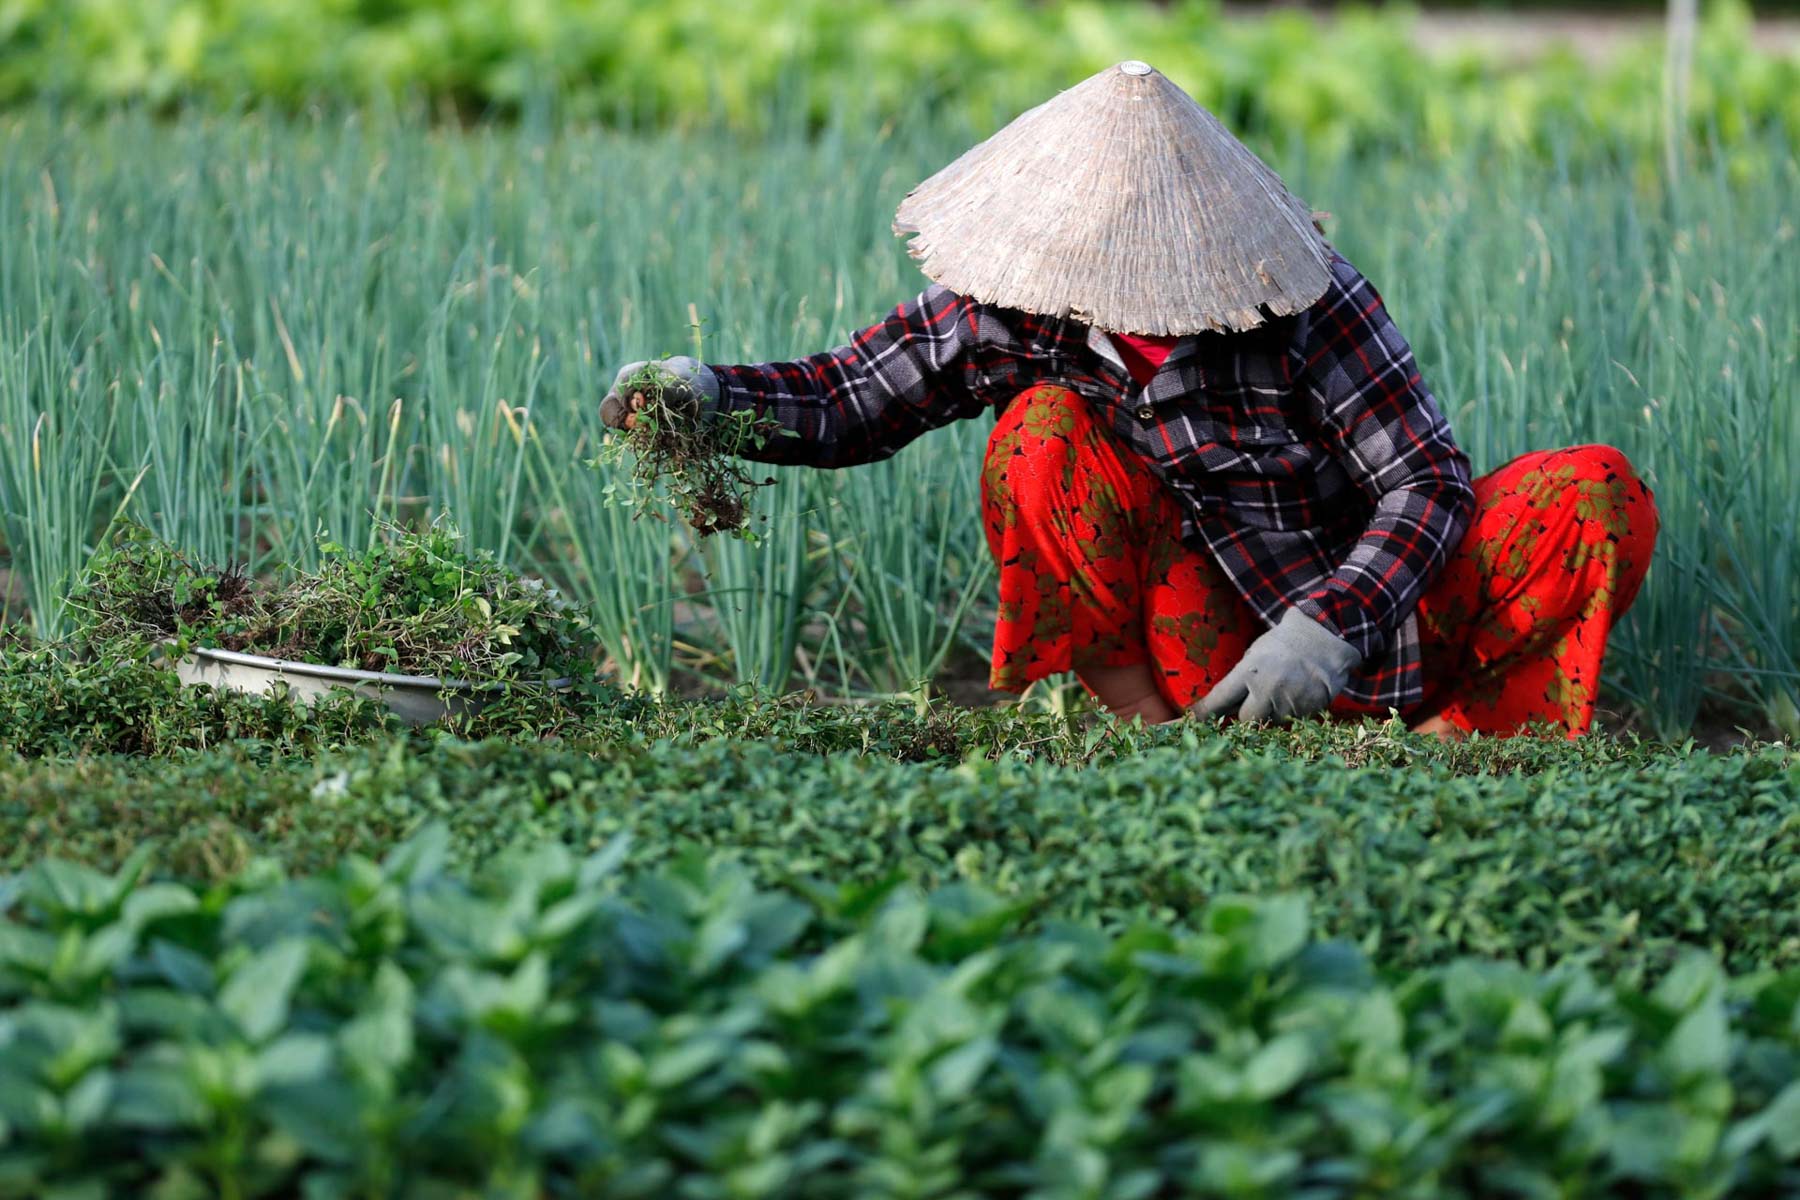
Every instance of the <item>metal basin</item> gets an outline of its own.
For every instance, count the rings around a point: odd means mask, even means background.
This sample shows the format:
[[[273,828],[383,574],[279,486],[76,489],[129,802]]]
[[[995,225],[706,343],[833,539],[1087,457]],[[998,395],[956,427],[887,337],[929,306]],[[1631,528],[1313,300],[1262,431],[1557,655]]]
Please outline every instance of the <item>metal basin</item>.
[[[530,685],[441,679],[437,677],[377,672],[291,661],[219,649],[195,647],[175,664],[178,676],[185,685],[203,684],[250,693],[267,694],[284,682],[294,702],[306,704],[338,688],[378,700],[407,724],[424,725],[449,715],[464,716],[478,712],[488,700],[502,694],[510,686],[539,686],[561,691],[573,682],[567,678]]]

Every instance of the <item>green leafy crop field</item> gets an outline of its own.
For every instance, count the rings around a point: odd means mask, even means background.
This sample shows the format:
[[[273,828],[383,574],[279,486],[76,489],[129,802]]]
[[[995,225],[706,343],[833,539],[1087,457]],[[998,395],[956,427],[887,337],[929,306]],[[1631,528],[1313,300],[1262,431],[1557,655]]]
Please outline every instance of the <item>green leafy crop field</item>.
[[[182,688],[141,642],[74,648],[23,644],[0,654],[0,1196],[962,1196],[1779,1195],[1800,1184],[1800,965],[1800,763],[1777,743],[1718,753],[1628,737],[1477,739],[1449,745],[1391,724],[1139,728],[1070,715],[910,701],[840,706],[752,693],[689,701],[597,682],[560,696],[524,692],[439,728],[405,731],[364,698],[298,708],[286,698]]]
[[[952,1193],[971,1196],[1780,1195],[1800,1182],[1799,762],[1782,744],[1719,753],[1633,738],[1435,740],[1392,723],[1143,729],[1086,716],[915,702],[826,705],[750,693],[691,701],[592,683],[562,697],[520,693],[440,729],[402,730],[369,699],[299,707],[286,698],[182,688],[143,644],[112,639],[94,656],[50,645],[0,649],[0,1196],[847,1196]]]
[[[1215,897],[1180,921],[1111,933],[1075,924],[1026,931],[1012,906],[966,887],[913,896],[884,883],[842,886],[824,903],[759,889],[743,870],[694,863],[609,888],[633,846],[623,837],[584,857],[553,844],[519,849],[469,880],[445,869],[450,839],[433,825],[377,863],[355,857],[302,880],[263,867],[207,889],[143,881],[141,853],[114,875],[49,860],[6,885],[15,916],[0,939],[0,1187],[12,1195],[305,1196],[916,1196],[1781,1195],[1800,1185],[1800,972],[1726,975],[1702,956],[1687,957],[1648,990],[1571,965],[1537,973],[1493,962],[1382,972],[1350,945],[1316,940],[1303,899]]]
[[[1393,965],[1429,965],[1472,953],[1537,965],[1575,957],[1638,977],[1667,967],[1685,949],[1704,949],[1734,968],[1800,968],[1800,915],[1783,901],[1800,883],[1800,765],[1781,747],[1716,755],[1647,745],[1541,746],[1526,754],[1502,742],[1447,748],[1390,727],[1101,735],[1046,718],[990,726],[890,709],[812,723],[805,709],[707,707],[646,720],[626,712],[596,713],[562,745],[387,738],[315,756],[261,755],[237,747],[152,762],[124,756],[62,762],[0,761],[0,867],[20,870],[49,855],[110,869],[150,843],[164,873],[217,884],[263,856],[299,873],[327,868],[348,852],[376,858],[425,822],[442,822],[453,862],[480,865],[522,840],[551,839],[583,852],[628,834],[631,875],[695,855],[741,862],[762,885],[829,893],[899,880],[922,888],[976,885],[1033,922],[1080,919],[1115,929],[1143,919],[1180,924],[1220,893],[1292,892],[1310,895],[1317,925]]]

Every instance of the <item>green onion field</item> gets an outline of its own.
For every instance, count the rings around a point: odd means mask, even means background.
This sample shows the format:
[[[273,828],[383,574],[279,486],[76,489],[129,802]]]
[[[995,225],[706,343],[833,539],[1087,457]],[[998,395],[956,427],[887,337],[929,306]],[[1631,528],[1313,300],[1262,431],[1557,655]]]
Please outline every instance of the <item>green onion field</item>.
[[[763,544],[689,540],[678,523],[633,519],[620,470],[598,472],[598,398],[630,357],[691,352],[729,363],[792,356],[835,344],[925,285],[887,229],[896,196],[962,145],[959,129],[843,130],[746,146],[730,138],[504,127],[459,134],[379,119],[52,119],[34,114],[0,122],[0,220],[13,232],[0,254],[0,528],[21,600],[45,634],[67,631],[63,599],[111,517],[121,513],[213,562],[316,564],[316,531],[359,547],[379,522],[451,517],[474,545],[551,579],[592,609],[606,649],[629,684],[662,692],[684,671],[710,682],[817,686],[839,695],[896,694],[933,680],[958,654],[985,656],[992,585],[976,512],[983,427],[954,425],[887,463],[848,473],[796,473],[758,496]],[[1548,159],[1472,146],[1442,160],[1304,152],[1277,162],[1314,206],[1334,212],[1333,239],[1381,288],[1479,473],[1525,450],[1603,440],[1625,450],[1654,492],[1664,519],[1656,564],[1608,659],[1617,706],[1665,737],[1687,730],[1708,703],[1754,728],[1800,731],[1800,526],[1790,518],[1800,476],[1796,190],[1800,168],[1773,133],[1746,160],[1697,162],[1672,183],[1657,180],[1623,147],[1559,145]]]
[[[1341,44],[1297,15],[1228,22],[1212,5],[919,5],[914,28],[885,7],[749,4],[718,24],[654,14],[436,1],[407,5],[220,4],[154,25],[134,5],[89,4],[58,34],[50,6],[1,7],[0,318],[0,1198],[529,1198],[1774,1197],[1800,1195],[1800,309],[1800,65],[1754,49],[1739,8],[1707,9],[1690,111],[1661,121],[1660,49],[1640,49],[1605,72],[1442,61],[1383,76],[1361,102],[1317,56],[1405,50],[1401,18],[1353,15]],[[835,473],[781,469],[753,497],[752,537],[696,537],[606,443],[597,405],[622,363],[683,353],[720,363],[789,358],[838,344],[926,285],[888,226],[904,192],[1020,107],[1145,43],[1168,38],[1171,61],[1326,220],[1327,237],[1378,285],[1478,474],[1524,451],[1600,441],[1623,449],[1655,495],[1662,531],[1645,587],[1613,636],[1593,735],[1438,742],[1390,721],[1145,728],[1106,720],[1069,678],[1012,698],[985,690],[995,573],[978,518],[987,418],[936,431],[887,462]],[[487,707],[410,729],[368,697],[318,702],[182,685],[158,643],[300,646],[300,629],[342,667],[415,663],[500,681]],[[1004,77],[1041,16],[1044,54]]]

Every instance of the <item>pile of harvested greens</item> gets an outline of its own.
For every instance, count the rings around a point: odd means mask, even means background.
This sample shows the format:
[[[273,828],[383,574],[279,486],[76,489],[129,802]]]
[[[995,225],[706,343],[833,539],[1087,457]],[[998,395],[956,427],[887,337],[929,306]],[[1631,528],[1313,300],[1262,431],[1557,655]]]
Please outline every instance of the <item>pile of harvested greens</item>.
[[[519,576],[485,552],[467,550],[454,530],[439,525],[418,533],[391,527],[361,554],[324,541],[322,568],[272,581],[251,580],[239,568],[202,566],[139,526],[123,529],[97,559],[70,601],[82,641],[97,646],[123,639],[161,639],[316,664],[457,679],[529,681],[591,677],[598,654],[598,641],[585,614],[543,581]]]

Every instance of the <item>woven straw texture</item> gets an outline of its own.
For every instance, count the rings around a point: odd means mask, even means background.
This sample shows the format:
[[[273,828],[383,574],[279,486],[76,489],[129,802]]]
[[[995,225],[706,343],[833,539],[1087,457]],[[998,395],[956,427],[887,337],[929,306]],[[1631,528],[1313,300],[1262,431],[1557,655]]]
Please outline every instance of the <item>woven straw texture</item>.
[[[1312,223],[1310,210],[1288,191],[1280,177],[1167,77],[1140,62],[1110,67],[1020,116],[913,189],[898,208],[894,231],[913,234],[908,248],[929,278],[979,301],[1051,316],[1069,315],[1108,331],[1155,335],[1250,329],[1277,315],[1304,310],[1323,294],[1329,282],[1328,249]]]

